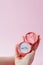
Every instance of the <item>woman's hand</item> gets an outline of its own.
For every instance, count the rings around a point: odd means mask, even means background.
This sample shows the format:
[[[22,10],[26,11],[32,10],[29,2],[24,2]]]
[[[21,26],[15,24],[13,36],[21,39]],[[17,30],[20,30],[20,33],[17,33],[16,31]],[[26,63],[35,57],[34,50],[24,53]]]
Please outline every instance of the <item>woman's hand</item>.
[[[19,55],[15,55],[15,65],[31,65],[31,63],[32,63],[34,59],[35,51],[32,51],[32,52],[28,54],[24,57],[20,58],[20,57],[17,56]]]
[[[36,50],[38,47],[40,40],[40,36],[39,39],[36,45],[35,44],[31,52],[23,57],[18,54],[17,49],[18,45],[16,45],[16,49],[15,60],[15,65],[31,65],[34,59],[35,54]]]

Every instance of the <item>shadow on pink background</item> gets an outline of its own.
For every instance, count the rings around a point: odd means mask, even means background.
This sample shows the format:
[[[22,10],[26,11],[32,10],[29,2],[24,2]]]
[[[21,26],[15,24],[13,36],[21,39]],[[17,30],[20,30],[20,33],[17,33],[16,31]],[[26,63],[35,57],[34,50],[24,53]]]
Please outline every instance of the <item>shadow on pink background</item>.
[[[4,57],[2,56],[6,57],[7,55],[7,57],[12,56],[15,54],[15,51],[14,51],[16,43],[19,43],[21,40],[22,36],[26,34],[28,32],[32,31],[40,35],[41,39],[40,44],[37,50],[33,64],[33,65],[37,65],[35,64],[39,65],[43,65],[43,40],[42,42],[43,38],[42,39],[43,35],[43,0],[0,0],[0,57]]]

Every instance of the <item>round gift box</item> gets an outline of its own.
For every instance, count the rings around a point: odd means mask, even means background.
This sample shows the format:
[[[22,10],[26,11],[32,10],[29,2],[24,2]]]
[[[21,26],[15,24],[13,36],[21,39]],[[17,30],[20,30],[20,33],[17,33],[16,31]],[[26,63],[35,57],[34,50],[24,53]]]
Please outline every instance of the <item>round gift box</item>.
[[[20,43],[19,44],[17,48],[16,48],[18,53],[19,53],[20,56],[24,56],[30,52],[31,52],[32,48],[32,44],[31,46],[30,44],[26,42],[22,42]]]
[[[26,34],[25,37],[25,42],[27,42],[31,44],[31,45],[35,45],[33,44],[37,43],[39,37],[36,33],[32,32],[30,32]]]

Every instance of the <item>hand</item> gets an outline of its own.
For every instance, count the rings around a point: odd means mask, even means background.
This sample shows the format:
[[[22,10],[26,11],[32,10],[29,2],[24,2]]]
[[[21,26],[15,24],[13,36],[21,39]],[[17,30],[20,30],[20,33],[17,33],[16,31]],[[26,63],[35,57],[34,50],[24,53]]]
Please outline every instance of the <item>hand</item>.
[[[39,40],[36,45],[35,44],[31,52],[32,53],[27,54],[26,56],[22,57],[18,54],[17,49],[16,50],[15,59],[15,65],[31,65],[34,59],[35,53],[36,50],[39,44],[40,38],[39,39]],[[19,46],[17,45],[16,45],[16,48]]]
[[[28,54],[24,57],[20,58],[20,57],[17,56],[19,55],[15,55],[15,65],[31,65],[31,63],[32,63],[34,59],[35,51],[32,51],[32,52]]]

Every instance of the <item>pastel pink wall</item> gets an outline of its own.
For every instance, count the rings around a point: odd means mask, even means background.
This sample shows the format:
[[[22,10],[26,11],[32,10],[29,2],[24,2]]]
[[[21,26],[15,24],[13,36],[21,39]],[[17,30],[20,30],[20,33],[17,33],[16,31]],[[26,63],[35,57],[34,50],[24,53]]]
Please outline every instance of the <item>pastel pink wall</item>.
[[[15,53],[15,51],[14,51],[16,43],[20,42],[22,36],[26,34],[28,31],[32,31],[35,32],[41,36],[41,41],[36,53],[35,58],[33,64],[33,65],[37,65],[35,64],[39,65],[43,65],[43,0],[0,0],[0,56],[6,56],[4,57],[9,56],[13,56]]]

